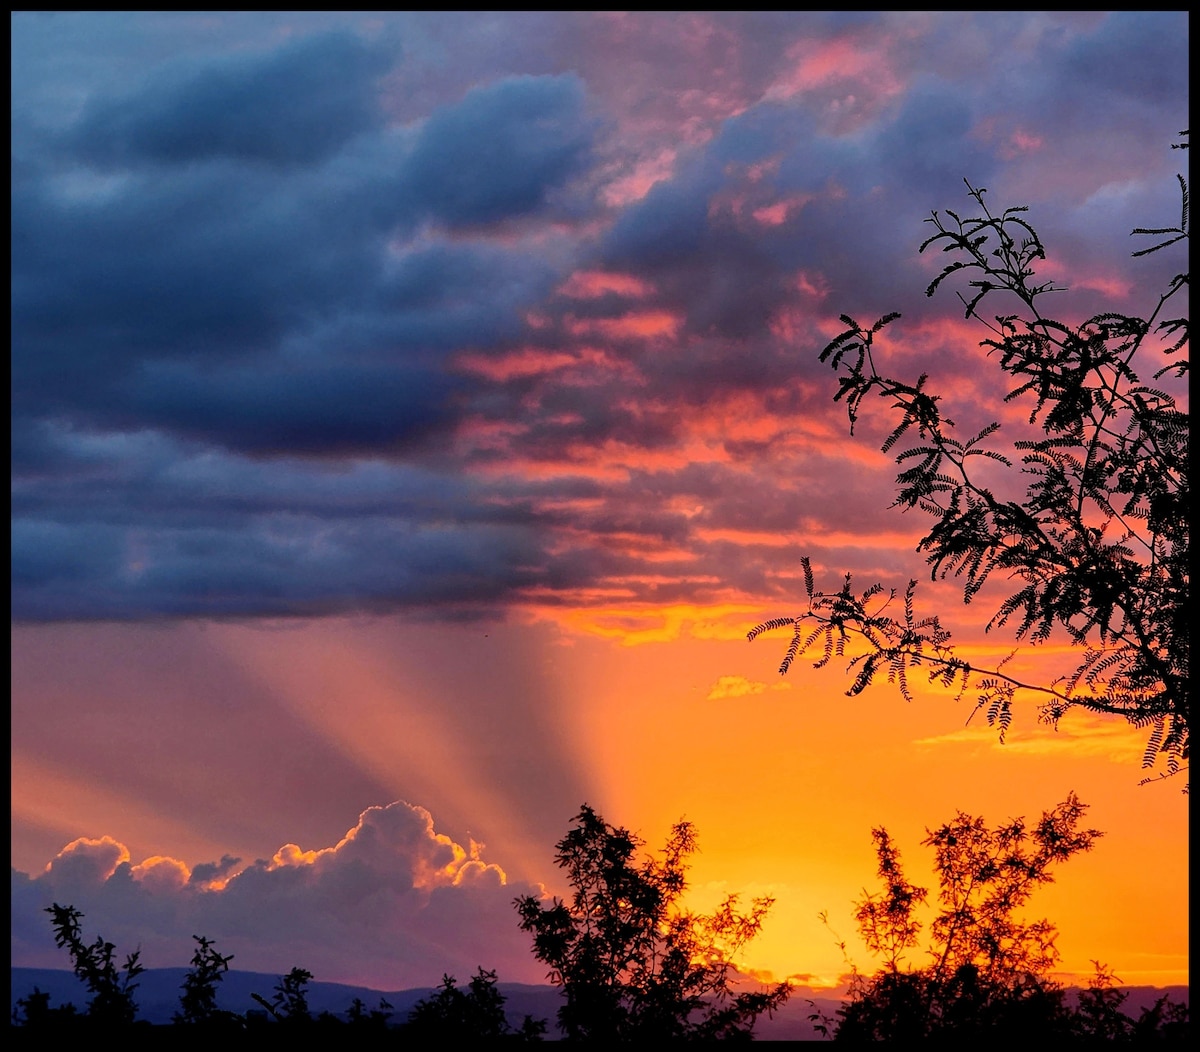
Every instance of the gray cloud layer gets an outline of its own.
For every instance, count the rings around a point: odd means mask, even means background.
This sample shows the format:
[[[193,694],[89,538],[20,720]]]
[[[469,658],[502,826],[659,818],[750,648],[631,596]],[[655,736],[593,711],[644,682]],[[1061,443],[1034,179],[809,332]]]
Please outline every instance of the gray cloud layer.
[[[770,576],[770,552],[701,538],[701,528],[883,528],[885,500],[866,497],[888,474],[859,472],[836,504],[820,499],[832,476],[851,477],[831,451],[783,451],[782,438],[829,413],[829,381],[812,361],[832,317],[903,309],[910,325],[947,316],[920,296],[929,275],[914,253],[928,209],[961,204],[963,175],[990,187],[1000,204],[1024,199],[1067,274],[1104,259],[1108,277],[1153,285],[1173,263],[1153,258],[1131,272],[1127,229],[1174,215],[1171,138],[1186,123],[1187,19],[1184,13],[961,15],[592,15],[308,17],[229,15],[198,22],[120,15],[15,16],[12,167],[13,617],[28,620],[299,614],[396,609],[475,617],[532,594],[563,597],[614,577],[687,576],[672,595],[701,600],[735,589],[787,596]],[[724,462],[688,462],[689,427],[715,405],[765,424],[760,435],[727,438]],[[976,358],[927,344],[942,384],[985,406],[998,392],[975,386]],[[641,289],[581,298],[561,291],[579,269],[627,276]],[[493,364],[527,350],[567,356],[566,367],[520,372],[463,367],[464,355]],[[598,478],[615,444],[626,450],[625,472]],[[1075,302],[1080,313],[1114,304],[1085,287]],[[647,546],[689,552],[679,564],[643,558]],[[628,325],[630,312],[661,318],[658,336]],[[652,172],[662,178],[640,197],[619,188]],[[632,584],[640,599],[663,599],[663,585]]]

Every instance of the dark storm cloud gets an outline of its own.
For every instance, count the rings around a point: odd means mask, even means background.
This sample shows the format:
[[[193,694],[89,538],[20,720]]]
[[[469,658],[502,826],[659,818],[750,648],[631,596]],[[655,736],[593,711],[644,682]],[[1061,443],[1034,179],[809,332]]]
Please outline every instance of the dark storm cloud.
[[[181,415],[182,434],[194,434],[197,419],[212,419],[205,438],[254,451],[299,439],[298,448],[320,451],[324,427],[310,414],[313,390],[331,386],[332,448],[343,449],[356,392],[365,400],[361,444],[394,439],[376,427],[374,407],[400,387],[411,391],[396,415],[414,420],[414,403],[444,396],[449,387],[436,352],[513,336],[521,308],[545,293],[547,264],[525,249],[476,244],[440,245],[425,238],[396,257],[388,239],[403,238],[424,215],[452,226],[496,222],[527,214],[579,166],[591,139],[588,125],[578,119],[583,89],[571,77],[521,78],[477,91],[433,113],[408,149],[408,136],[380,128],[372,83],[383,67],[382,54],[343,34],[297,42],[267,55],[168,68],[134,92],[87,106],[73,134],[88,159],[103,142],[109,169],[51,166],[30,149],[13,198],[14,379],[18,413],[82,408],[93,425],[170,427],[150,389],[163,378],[162,359],[251,362],[240,369],[193,378],[177,371],[172,409],[194,397],[198,404]],[[286,418],[288,402],[297,402],[298,416],[260,433],[240,420],[255,390],[214,392],[222,383],[278,390],[265,415]],[[363,368],[355,378],[354,354],[384,354],[397,365],[391,378]],[[299,345],[317,361],[289,377],[294,363],[275,357]],[[245,162],[288,160],[285,171]],[[228,430],[219,425],[222,402],[232,411]],[[347,374],[334,385],[329,374],[349,364]]]
[[[224,16],[182,48],[167,21],[130,44],[131,65],[112,69],[92,56],[70,76],[51,57],[46,19],[15,19],[34,46],[14,73],[12,214],[14,617],[35,619],[429,608],[457,616],[538,594],[665,572],[763,588],[765,553],[696,531],[749,531],[756,521],[746,477],[776,494],[757,520],[771,530],[799,523],[840,543],[848,529],[883,528],[866,495],[886,478],[812,436],[844,434],[842,408],[828,404],[834,378],[815,359],[843,311],[865,322],[895,309],[905,316],[890,332],[911,370],[927,369],[965,405],[964,418],[989,417],[1005,392],[980,380],[975,340],[952,327],[952,291],[930,302],[922,294],[939,261],[917,255],[931,208],[971,210],[962,180],[989,187],[996,206],[1029,202],[1058,267],[1082,274],[1081,307],[1113,307],[1110,289],[1123,287],[1129,225],[1173,222],[1170,138],[1185,121],[1185,14],[693,15],[386,16],[352,34],[327,17],[293,25],[278,16]],[[696,497],[702,514],[647,506]],[[707,441],[725,466],[688,460]],[[1155,279],[1170,265],[1154,257],[1139,274]],[[823,496],[831,476],[844,487],[836,503]],[[570,283],[581,272],[598,274],[611,284]]]
[[[466,480],[432,471],[375,462],[347,465],[326,457],[322,468],[299,459],[256,461],[165,440],[151,432],[114,439],[44,428],[39,436],[40,462],[55,467],[49,478],[17,474],[13,483],[12,610],[26,620],[117,618],[204,613],[213,616],[316,614],[362,609],[382,611],[427,604],[450,615],[479,614],[510,593],[542,582],[554,561],[536,527],[536,512],[496,502]],[[560,567],[559,580],[573,575]]]
[[[796,298],[790,280],[800,268],[819,273],[827,283],[828,296],[849,305],[868,296],[880,303],[920,300],[919,276],[913,276],[918,244],[928,233],[921,223],[938,204],[962,208],[964,174],[986,185],[996,160],[968,139],[973,117],[958,88],[935,77],[917,81],[891,115],[849,141],[820,131],[803,111],[769,104],[733,119],[694,163],[697,170],[654,190],[614,228],[611,243],[612,258],[656,279],[667,269],[667,288],[689,307],[689,318],[712,319],[712,332],[731,336],[764,335],[765,323],[782,302]],[[765,223],[754,213],[774,201],[795,202],[778,224]],[[662,243],[685,245],[686,263],[663,255]],[[745,177],[755,166],[776,166],[753,183]]]
[[[200,863],[192,867],[188,883],[194,885],[201,885],[211,883],[231,873],[242,860],[235,856],[226,853],[218,862]]]
[[[952,200],[962,195],[964,175],[984,185],[994,161],[983,148],[972,143],[969,136],[973,123],[972,110],[952,84],[937,78],[923,78],[912,86],[899,113],[882,130],[872,145],[876,172],[886,167],[889,187],[897,186],[903,198],[919,195],[930,202]]]
[[[163,367],[135,378],[130,402],[138,422],[186,437],[220,443],[250,455],[341,455],[358,452],[397,452],[437,431],[452,416],[445,400],[455,384],[444,374],[417,366],[342,365],[322,362],[280,370],[250,369],[201,373],[185,367]]]
[[[485,243],[462,244],[450,241],[415,247],[387,263],[371,304],[377,313],[377,328],[365,330],[374,343],[370,350],[378,357],[387,357],[398,344],[444,354],[456,350],[502,344],[519,338],[525,327],[520,308],[542,301],[559,276],[554,246],[543,246],[542,252]]]
[[[486,521],[495,515],[482,504],[478,490],[466,479],[407,465],[370,461],[347,464],[329,458],[318,465],[303,460],[249,459],[167,440],[151,431],[113,437],[62,431],[46,425],[37,436],[40,461],[53,464],[53,479],[37,479],[35,465],[12,485],[13,510],[21,516],[59,514],[63,521],[106,521],[122,524],[218,525],[236,515],[265,515],[282,508],[295,515],[340,517],[407,516],[423,511],[428,517]],[[80,497],[73,516],[63,508],[72,492]]]
[[[459,104],[438,110],[424,123],[406,163],[405,182],[422,209],[448,224],[484,224],[536,210],[545,203],[548,191],[578,173],[585,161],[592,136],[584,111],[584,88],[576,76],[566,75],[558,77],[515,77],[472,90]]]
[[[166,521],[120,527],[94,522],[65,524],[32,517],[13,521],[13,615],[26,620],[129,618],[158,615],[255,616],[319,615],[358,610],[385,612],[414,605],[483,614],[488,606],[543,579],[547,560],[543,541],[527,528],[448,522],[425,518],[321,519],[274,510],[264,517],[227,516],[220,526],[193,524],[176,528]],[[79,605],[80,595],[90,595],[86,606]]]
[[[119,565],[123,542],[120,531],[103,525],[89,527],[86,532],[77,526],[51,521],[14,517],[11,527],[12,591],[14,611],[22,606],[17,597],[28,589],[53,604],[55,597],[77,595],[112,579]],[[72,600],[68,598],[65,604],[68,610]]]
[[[381,118],[372,82],[390,65],[387,56],[346,32],[304,38],[263,55],[240,56],[165,69],[126,97],[98,99],[86,108],[76,136],[81,154],[91,160],[115,165],[140,160],[177,164],[220,158],[275,164],[310,164],[330,157],[355,136],[378,126]]]

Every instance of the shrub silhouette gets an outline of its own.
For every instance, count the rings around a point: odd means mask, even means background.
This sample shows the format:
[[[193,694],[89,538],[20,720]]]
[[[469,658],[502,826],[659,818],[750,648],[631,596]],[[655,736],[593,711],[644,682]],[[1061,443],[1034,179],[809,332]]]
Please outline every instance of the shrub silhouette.
[[[505,998],[496,987],[496,972],[480,968],[465,990],[458,987],[453,976],[444,975],[442,984],[433,995],[418,1002],[411,1011],[405,1030],[405,1036],[467,1041],[491,1040],[503,1038],[515,1038],[523,1040],[537,1040],[545,1033],[546,1023],[526,1016],[521,1028],[514,1032],[504,1013]]]
[[[269,1001],[257,993],[252,993],[252,998],[260,1004],[276,1022],[285,1023],[292,1025],[307,1023],[312,1020],[307,1001],[307,986],[313,975],[305,969],[295,967],[286,975],[282,977],[275,988],[274,996]]]
[[[350,1008],[347,1013],[347,1024],[362,1029],[383,1029],[387,1027],[388,1021],[392,1015],[392,1006],[386,999],[381,997],[377,1008],[369,1010],[361,999],[356,997],[352,1001]]]
[[[197,945],[181,988],[180,1007],[171,1020],[176,1028],[197,1028],[230,1032],[261,1024],[282,1024],[289,1028],[351,1026],[359,1032],[386,1032],[393,1007],[382,997],[377,1008],[369,1009],[359,997],[354,999],[343,1019],[325,1011],[314,1019],[309,1009],[307,988],[313,974],[299,967],[280,978],[270,1000],[254,992],[250,995],[265,1011],[242,1014],[217,1008],[216,992],[234,955],[221,955],[208,937],[192,936]],[[133,997],[136,976],[144,971],[135,951],[119,971],[114,962],[115,946],[99,937],[92,944],[84,943],[79,922],[84,915],[72,906],[50,906],[57,945],[68,949],[75,971],[93,996],[82,1016],[72,1003],[52,1008],[48,994],[35,987],[31,994],[16,1001],[11,1019],[15,1027],[103,1027],[133,1024],[138,1010]],[[512,1031],[503,1013],[504,998],[496,988],[496,973],[480,969],[466,992],[455,989],[455,980],[447,975],[437,996],[418,1003],[410,1032],[436,1036],[449,1033],[470,1038],[509,1037],[535,1039],[545,1032],[545,1023],[526,1018],[520,1030]]]
[[[15,1003],[12,1020],[14,1026],[38,1028],[72,1026],[79,1026],[83,1021],[75,1006],[70,1003],[60,1006],[50,1006],[50,995],[36,987],[28,997],[18,999]]]
[[[194,934],[193,939],[198,944],[191,961],[191,966],[183,982],[180,1009],[172,1019],[177,1025],[208,1026],[242,1024],[242,1018],[235,1013],[224,1011],[217,1007],[216,998],[217,987],[228,968],[228,962],[233,959],[233,955],[223,956],[216,951],[211,940]]]
[[[758,932],[772,899],[756,899],[748,914],[738,912],[736,896],[730,896],[711,917],[682,912],[678,904],[686,886],[686,862],[696,845],[694,829],[687,821],[676,824],[660,858],[634,859],[643,843],[626,829],[610,826],[586,803],[574,820],[575,826],[557,845],[556,863],[566,871],[574,892],[569,904],[555,898],[549,907],[530,895],[515,900],[523,930],[533,933],[535,955],[550,966],[550,980],[564,989],[565,1003],[557,1015],[568,1039],[666,1041],[679,1039],[749,1037],[757,1016],[781,1007],[790,992],[786,983],[761,993],[734,994],[730,988],[732,957]]]
[[[123,966],[119,970],[114,960],[115,946],[99,936],[90,944],[83,941],[80,922],[84,914],[70,906],[62,906],[55,903],[44,911],[51,914],[56,946],[67,949],[75,975],[84,982],[91,996],[86,1012],[89,1023],[107,1027],[132,1025],[137,1015],[137,1005],[133,995],[138,985],[135,979],[144,969],[139,962],[140,950],[127,955]],[[48,996],[35,991],[35,1003],[25,1002],[23,1010],[27,1019],[33,1011],[40,1023],[51,1020],[64,1021],[74,1016],[74,1011],[57,1010],[59,1015],[50,1015]]]

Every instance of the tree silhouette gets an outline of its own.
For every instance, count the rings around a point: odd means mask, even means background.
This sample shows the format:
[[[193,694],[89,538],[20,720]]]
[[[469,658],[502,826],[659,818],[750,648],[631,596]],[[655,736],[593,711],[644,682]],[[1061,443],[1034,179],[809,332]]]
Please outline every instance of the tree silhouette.
[[[1054,927],[1047,921],[1024,922],[1015,915],[1038,885],[1053,881],[1052,867],[1091,847],[1100,831],[1078,829],[1085,807],[1073,794],[1031,827],[1021,818],[990,829],[982,819],[959,812],[954,820],[931,832],[922,843],[935,849],[935,871],[939,879],[938,911],[930,927],[929,966],[903,969],[904,954],[918,945],[921,926],[915,915],[929,893],[905,879],[898,851],[884,828],[873,830],[884,893],[868,893],[856,905],[855,916],[868,950],[883,958],[883,968],[870,978],[855,974],[848,1003],[839,1012],[838,1039],[911,1041],[943,1036],[995,1036],[1036,1024],[1039,1034],[1068,1035],[1068,1017],[1059,986],[1052,981],[1049,971],[1057,961]]]
[[[564,989],[565,1003],[559,1012],[559,1022],[568,1038],[613,1041],[748,1037],[759,1013],[775,1011],[789,996],[787,983],[763,992],[734,994],[730,988],[732,959],[760,928],[772,899],[755,899],[748,914],[737,911],[737,896],[730,896],[711,917],[682,912],[678,902],[686,887],[686,862],[696,845],[694,828],[686,821],[676,824],[660,858],[635,859],[642,841],[625,829],[609,825],[586,803],[574,820],[575,825],[557,845],[556,863],[565,870],[574,893],[569,904],[555,898],[549,907],[530,895],[516,900],[522,930],[533,933],[535,955],[550,966],[550,980]]]
[[[905,879],[899,853],[885,829],[873,830],[883,893],[865,893],[854,914],[867,948],[882,960],[882,967],[870,977],[853,970],[850,996],[833,1020],[814,1015],[820,1029],[844,1041],[885,1040],[899,1042],[1024,1039],[1036,1033],[1039,1040],[1182,1038],[1187,1034],[1188,1008],[1165,998],[1135,1021],[1120,1011],[1127,994],[1112,987],[1112,976],[1098,963],[1092,984],[1073,1006],[1051,972],[1058,961],[1055,927],[1046,920],[1026,921],[1017,914],[1038,886],[1052,882],[1056,866],[1090,849],[1101,832],[1079,827],[1087,807],[1072,795],[1031,824],[1020,818],[990,828],[982,819],[959,812],[952,821],[928,833],[923,845],[934,848],[939,891],[924,967],[907,966],[904,955],[918,946],[922,926],[916,915],[929,893]]]
[[[1166,993],[1157,998],[1152,1006],[1144,1008],[1136,1020],[1121,1011],[1130,993],[1115,986],[1119,980],[1100,962],[1094,961],[1095,975],[1089,988],[1081,991],[1074,1015],[1074,1034],[1086,1040],[1098,1040],[1138,1042],[1147,1040],[1168,1041],[1186,1045],[1190,1036],[1190,1010],[1187,1003],[1172,1001]]]
[[[1045,248],[1020,207],[993,212],[982,189],[966,184],[978,215],[931,214],[934,231],[921,246],[955,256],[925,290],[930,297],[951,275],[968,275],[964,317],[979,320],[992,334],[981,342],[1009,381],[1007,401],[1028,408],[1027,429],[1002,449],[995,448],[1001,425],[993,421],[969,438],[960,438],[923,374],[913,383],[885,372],[876,338],[899,314],[888,314],[867,328],[843,314],[845,329],[819,355],[839,373],[838,399],[847,404],[851,435],[869,394],[886,400],[899,418],[881,447],[898,461],[895,505],[928,514],[934,523],[919,544],[935,579],[960,579],[965,604],[977,598],[994,575],[1017,583],[986,623],[987,631],[1011,624],[1018,640],[1042,643],[1058,630],[1082,650],[1070,669],[1047,684],[1023,681],[999,666],[979,669],[957,655],[938,616],[917,616],[911,580],[896,611],[897,592],[876,584],[859,591],[847,573],[839,591],[818,591],[809,559],[802,560],[809,608],[798,616],[773,618],[751,629],[749,639],[778,628],[793,630],[780,672],[785,673],[795,658],[817,648],[817,668],[838,656],[855,676],[847,694],[858,695],[882,672],[910,700],[910,671],[923,665],[931,681],[976,692],[976,707],[1004,738],[1018,694],[1040,695],[1042,718],[1055,723],[1073,707],[1118,716],[1149,732],[1143,767],[1165,758],[1164,778],[1182,769],[1189,754],[1189,416],[1169,393],[1140,377],[1148,369],[1154,382],[1187,374],[1188,318],[1167,316],[1167,306],[1185,298],[1189,273],[1175,274],[1144,319],[1106,310],[1073,327],[1042,313],[1042,296],[1063,289],[1034,275]],[[1181,174],[1182,211],[1179,226],[1135,229],[1159,240],[1133,255],[1155,253],[1189,239],[1189,187]],[[982,317],[982,301],[1004,292],[1015,298],[1019,313]]]
[[[352,1027],[362,1039],[387,1033],[393,1005],[381,997],[377,1008],[369,1009],[360,998],[355,998],[343,1018],[324,1010],[314,1019],[307,1002],[311,972],[297,967],[279,979],[270,1000],[254,992],[251,996],[266,1012],[238,1013],[217,1008],[216,992],[234,955],[221,955],[208,937],[192,936],[197,946],[181,987],[180,1007],[171,1020],[175,1028],[218,1030],[223,1036],[252,1027],[280,1024],[291,1030]],[[49,907],[57,945],[68,950],[76,973],[94,996],[83,1015],[72,1004],[51,1007],[49,995],[39,989],[15,1001],[12,1022],[15,1027],[93,1029],[132,1024],[138,1011],[133,998],[136,976],[144,971],[136,953],[129,955],[122,971],[114,963],[115,946],[99,937],[92,944],[84,943],[79,922],[84,914],[69,905]],[[404,1027],[406,1037],[434,1038],[541,1040],[547,1024],[527,1015],[519,1029],[510,1026],[504,1012],[505,997],[497,989],[497,973],[480,968],[465,990],[458,989],[454,978],[447,975],[434,995],[418,1002]]]

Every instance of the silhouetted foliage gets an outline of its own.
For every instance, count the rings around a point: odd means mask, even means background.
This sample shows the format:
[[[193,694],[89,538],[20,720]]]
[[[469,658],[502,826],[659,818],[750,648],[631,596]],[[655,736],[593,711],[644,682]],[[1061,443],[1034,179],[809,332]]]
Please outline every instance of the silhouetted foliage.
[[[254,992],[250,996],[263,1008],[242,1014],[217,1008],[217,990],[234,955],[221,955],[208,937],[192,936],[197,946],[181,988],[180,1007],[171,1020],[176,1028],[218,1029],[225,1033],[278,1024],[321,1030],[349,1026],[365,1038],[369,1033],[386,1034],[393,1006],[381,996],[378,1006],[369,1010],[361,998],[354,998],[343,1018],[324,1010],[314,1019],[309,1009],[307,988],[313,974],[299,967],[281,977],[270,1000]],[[134,978],[143,971],[136,952],[128,957],[122,974],[113,962],[114,946],[100,938],[90,945],[83,942],[79,922],[83,914],[72,907],[49,907],[57,945],[68,950],[76,973],[94,995],[84,1016],[72,1004],[52,1008],[49,995],[38,989],[15,1002],[12,1025],[25,1028],[72,1027],[77,1029],[133,1023],[138,1008],[133,1000]],[[496,972],[480,969],[464,991],[457,988],[454,978],[447,975],[435,995],[418,1002],[403,1029],[408,1037],[521,1040],[541,1040],[547,1023],[527,1015],[518,1029],[509,1024],[504,1012],[505,997],[498,991]]]
[[[50,1006],[50,994],[42,991],[36,986],[28,997],[17,999],[11,1019],[14,1026],[25,1027],[44,1028],[50,1026],[58,1027],[79,1025],[82,1020],[75,1006],[69,1003],[61,1006]]]
[[[1152,1006],[1143,1009],[1136,1019],[1121,1011],[1130,993],[1115,987],[1116,977],[1098,961],[1094,961],[1095,973],[1090,987],[1080,992],[1078,1003],[1072,1014],[1072,1036],[1084,1039],[1122,1042],[1165,1041],[1184,1044],[1190,1033],[1190,1013],[1188,1004],[1171,1001],[1166,993],[1159,997]]]
[[[535,955],[550,966],[550,981],[563,988],[566,1000],[559,1012],[559,1022],[568,1038],[614,1041],[639,1040],[717,1039],[749,1036],[757,1016],[780,1008],[790,992],[786,983],[764,992],[734,994],[730,988],[732,960],[743,945],[757,934],[773,899],[755,899],[748,914],[737,911],[737,896],[730,896],[712,916],[698,916],[681,910],[678,902],[686,887],[686,862],[696,848],[695,831],[687,821],[676,824],[660,858],[635,859],[642,842],[626,829],[610,826],[586,803],[574,820],[575,825],[557,845],[556,863],[565,870],[575,892],[569,904],[556,899],[547,907],[530,895],[516,900],[523,930],[533,933]]]
[[[920,247],[955,255],[926,289],[930,297],[951,274],[974,275],[960,297],[966,312],[993,333],[981,342],[1010,382],[1006,401],[1027,404],[1029,429],[1002,450],[994,447],[1001,427],[996,421],[961,439],[923,374],[913,383],[884,373],[876,336],[900,315],[888,314],[867,328],[843,314],[846,327],[819,355],[839,373],[838,399],[847,404],[851,433],[869,394],[887,400],[899,419],[881,446],[899,465],[895,505],[930,515],[935,523],[919,543],[935,579],[953,576],[962,581],[964,603],[973,601],[995,573],[1017,583],[986,624],[987,631],[1012,623],[1017,639],[1041,644],[1057,629],[1083,651],[1073,668],[1048,684],[1024,682],[998,667],[976,668],[956,654],[938,617],[916,615],[912,580],[896,613],[897,592],[876,584],[857,590],[849,573],[836,593],[817,590],[809,559],[802,560],[809,608],[798,616],[772,618],[748,634],[789,627],[793,634],[779,671],[816,647],[818,668],[838,656],[855,676],[847,694],[856,696],[882,672],[910,699],[909,671],[923,665],[933,682],[977,692],[977,710],[1004,736],[1018,692],[1039,694],[1043,718],[1054,723],[1072,707],[1118,716],[1149,732],[1143,767],[1165,758],[1164,777],[1180,771],[1189,755],[1189,416],[1168,392],[1142,380],[1135,367],[1152,354],[1153,381],[1188,373],[1189,319],[1165,316],[1167,305],[1189,288],[1189,273],[1176,273],[1145,318],[1104,311],[1073,327],[1042,313],[1042,296],[1064,290],[1033,275],[1046,250],[1020,207],[994,213],[980,188],[966,184],[979,215],[931,214],[934,231]],[[1179,226],[1134,230],[1161,239],[1133,255],[1152,254],[1189,238],[1188,182],[1181,175],[1182,207]],[[1015,296],[1020,312],[986,319],[978,312],[983,300],[1001,292]]]
[[[496,987],[496,973],[480,968],[465,990],[458,987],[453,977],[445,974],[442,984],[432,996],[418,1002],[411,1011],[405,1031],[405,1036],[470,1041],[512,1038],[527,1040],[539,1040],[546,1030],[546,1023],[526,1016],[521,1028],[514,1031],[508,1022],[504,1010],[505,998]]]
[[[296,967],[280,979],[270,1002],[256,992],[251,995],[269,1014],[277,1022],[292,1024],[306,1023],[311,1021],[307,998],[307,985],[312,978],[312,974],[304,969]]]
[[[193,938],[197,945],[190,967],[182,985],[183,992],[180,1001],[180,1010],[174,1017],[174,1022],[179,1025],[201,1025],[205,1026],[241,1024],[241,1017],[234,1013],[221,1010],[217,1006],[216,995],[218,986],[228,968],[228,962],[233,959],[233,955],[223,956],[216,951],[211,940],[194,934]]]
[[[51,914],[56,946],[67,949],[75,975],[83,981],[92,997],[87,1006],[87,1015],[90,1022],[104,1026],[127,1026],[135,1021],[137,1006],[133,994],[138,985],[134,980],[144,969],[139,962],[140,950],[127,955],[123,966],[119,970],[114,960],[115,946],[99,936],[90,944],[83,941],[80,924],[83,914],[72,907],[55,903],[44,911]],[[44,1005],[38,1005],[37,1012],[48,1006],[48,998]]]
[[[935,871],[939,880],[939,912],[931,926],[934,975],[940,978],[967,965],[974,967],[985,984],[1023,974],[1044,975],[1057,959],[1053,926],[1044,920],[1028,924],[1016,920],[1015,911],[1025,904],[1037,886],[1053,881],[1052,867],[1091,847],[1101,831],[1077,829],[1087,807],[1073,794],[1030,827],[1022,817],[992,829],[982,819],[959,812],[954,820],[929,833],[923,844],[935,849]],[[892,847],[886,829],[874,830],[881,876],[888,890],[885,899],[868,894],[857,907],[856,915],[870,950],[885,957],[894,971],[904,950],[915,946],[920,926],[912,922],[913,907],[924,901],[925,889],[914,888],[903,879],[898,852]]]
[[[884,1040],[907,1043],[934,1040],[998,1040],[1037,1037],[1039,1041],[1088,1039],[1179,1038],[1187,1035],[1188,1007],[1164,999],[1137,1021],[1119,1011],[1127,994],[1112,987],[1112,976],[1098,964],[1093,983],[1072,1007],[1064,987],[1051,976],[1058,959],[1055,928],[1046,920],[1027,922],[1016,915],[1038,886],[1054,881],[1053,867],[1089,849],[1101,832],[1078,828],[1086,808],[1073,794],[1031,825],[1020,818],[991,828],[982,819],[959,812],[954,820],[929,833],[923,843],[933,848],[939,885],[937,911],[929,927],[928,966],[904,967],[904,955],[917,947],[922,926],[915,915],[929,893],[905,879],[898,851],[884,828],[873,830],[883,893],[865,893],[854,914],[868,949],[883,960],[883,966],[871,977],[854,970],[849,998],[835,1020],[814,1016],[820,1030],[842,1041]]]
[[[358,1028],[375,1029],[385,1029],[393,1013],[393,1007],[386,999],[381,997],[377,1008],[367,1009],[366,1005],[361,999],[356,997],[352,1001],[351,1006],[347,1013],[347,1024]]]

